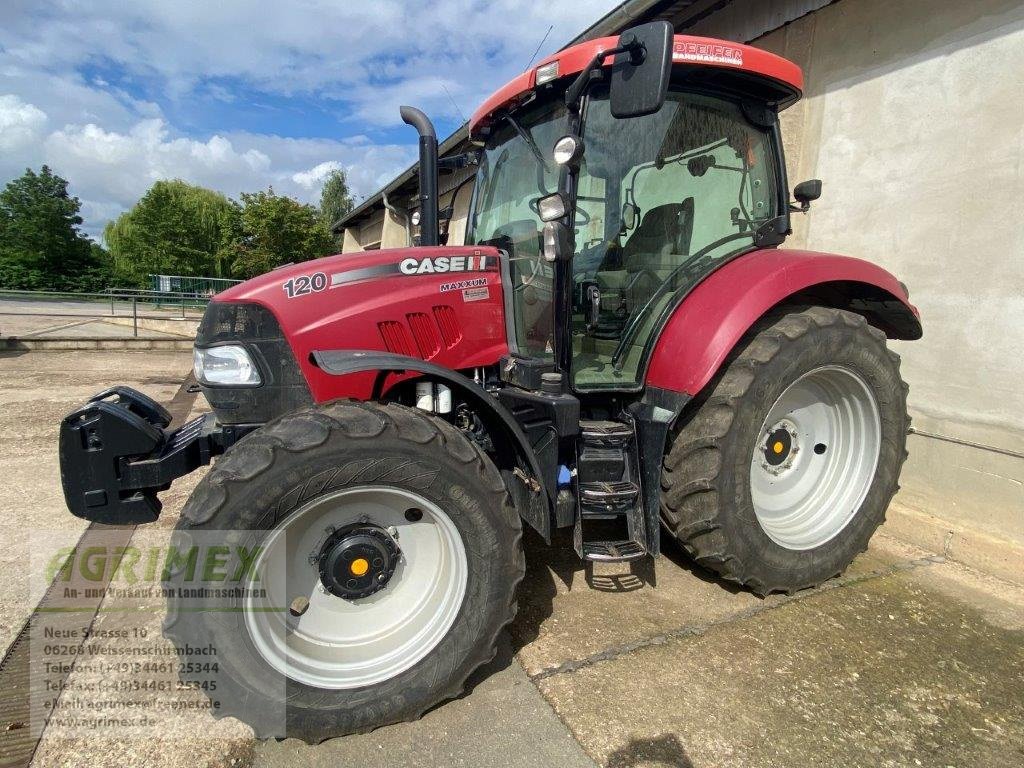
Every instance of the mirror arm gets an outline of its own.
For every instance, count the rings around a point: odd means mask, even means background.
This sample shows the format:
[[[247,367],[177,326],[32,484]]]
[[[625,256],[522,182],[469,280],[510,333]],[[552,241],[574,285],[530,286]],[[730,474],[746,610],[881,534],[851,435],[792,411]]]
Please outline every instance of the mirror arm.
[[[628,52],[635,63],[642,62],[646,52],[643,46],[634,39],[631,42],[597,53],[584,68],[566,91],[565,98],[565,105],[574,111],[578,110],[581,97],[589,83],[592,75],[603,63],[606,58],[621,53]]]
[[[471,166],[475,166],[479,164],[479,152],[468,152],[457,155],[444,157],[438,160],[438,169],[454,170],[465,168]]]

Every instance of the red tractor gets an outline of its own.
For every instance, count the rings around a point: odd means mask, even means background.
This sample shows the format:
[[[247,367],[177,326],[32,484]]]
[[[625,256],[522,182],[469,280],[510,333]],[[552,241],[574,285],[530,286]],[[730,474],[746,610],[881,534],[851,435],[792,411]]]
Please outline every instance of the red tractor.
[[[64,420],[61,435],[62,479],[69,509],[87,520],[116,524],[149,523],[160,513],[157,491],[221,453],[183,509],[173,545],[180,549],[209,535],[249,556],[241,588],[188,610],[171,589],[166,634],[179,647],[215,647],[215,685],[187,669],[182,675],[264,736],[285,734],[313,741],[411,718],[460,692],[469,674],[494,656],[497,635],[516,615],[516,588],[524,573],[523,524],[549,542],[555,528],[572,529],[575,550],[586,561],[630,561],[657,556],[663,527],[698,564],[760,594],[809,588],[843,572],[881,523],[906,455],[906,388],[886,339],[918,339],[923,331],[905,286],[877,266],[849,257],[778,248],[790,232],[790,217],[820,195],[820,181],[801,182],[790,200],[778,114],[802,95],[800,68],[756,47],[674,34],[665,21],[564,49],[496,91],[469,121],[473,153],[438,161],[435,130],[422,112],[401,108],[420,136],[420,228],[416,247],[342,255],[286,266],[217,294],[205,313],[195,343],[195,376],[213,412],[169,433],[169,415],[157,404],[127,387],[105,392]],[[439,168],[478,166],[464,246],[441,246],[437,194]],[[172,588],[192,569],[176,567],[166,574]]]

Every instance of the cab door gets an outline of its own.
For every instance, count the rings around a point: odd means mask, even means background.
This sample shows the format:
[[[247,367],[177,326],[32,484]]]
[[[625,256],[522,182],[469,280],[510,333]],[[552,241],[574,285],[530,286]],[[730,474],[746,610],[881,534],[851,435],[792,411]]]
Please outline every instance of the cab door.
[[[779,214],[778,177],[772,131],[747,121],[741,104],[724,96],[672,89],[660,111],[645,117],[615,120],[610,113],[606,91],[597,90],[587,101],[585,125],[585,152],[577,180],[576,250],[573,265],[577,310],[572,320],[574,389],[638,389],[651,338],[680,295],[730,257],[753,246],[756,229]]]

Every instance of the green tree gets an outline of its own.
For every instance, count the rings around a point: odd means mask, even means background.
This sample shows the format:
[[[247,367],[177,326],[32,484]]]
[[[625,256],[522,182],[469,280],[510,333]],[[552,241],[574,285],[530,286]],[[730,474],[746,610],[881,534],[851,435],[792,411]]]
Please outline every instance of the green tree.
[[[67,181],[54,173],[45,164],[38,173],[28,168],[21,177],[10,181],[0,194],[0,285],[8,288],[62,290],[98,290],[110,284],[109,263],[102,249],[78,230],[83,221],[80,215],[81,204],[78,198],[69,194]]]
[[[235,245],[240,236],[240,208],[221,193],[178,180],[156,182],[134,207],[106,226],[105,235],[117,274],[126,283],[145,285],[148,274],[169,274],[220,277],[228,276]]]
[[[335,223],[352,210],[354,203],[344,170],[336,169],[331,172],[326,179],[322,188],[319,208],[322,222],[329,230]]]
[[[235,256],[232,266],[235,277],[246,278],[266,272],[284,263],[304,261],[329,254],[333,249],[332,237],[322,223],[317,209],[286,196],[278,196],[271,187],[267,192],[243,193],[241,212],[241,238],[235,249]]]

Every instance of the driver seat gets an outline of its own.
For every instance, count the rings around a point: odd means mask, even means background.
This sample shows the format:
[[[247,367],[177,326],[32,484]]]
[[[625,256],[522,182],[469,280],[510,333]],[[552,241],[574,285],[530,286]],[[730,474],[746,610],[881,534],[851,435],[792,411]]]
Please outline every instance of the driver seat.
[[[688,252],[692,233],[694,201],[692,197],[678,203],[669,203],[654,207],[645,213],[639,225],[622,248],[622,266],[631,274],[646,268],[656,271],[674,268],[679,262],[679,256]]]
[[[594,335],[605,338],[617,338],[628,317],[647,302],[663,281],[686,257],[689,251],[693,225],[694,199],[689,197],[678,203],[669,203],[654,207],[645,213],[640,223],[618,253],[610,250],[595,277],[601,293],[601,308],[605,321]]]

